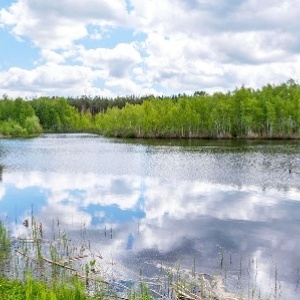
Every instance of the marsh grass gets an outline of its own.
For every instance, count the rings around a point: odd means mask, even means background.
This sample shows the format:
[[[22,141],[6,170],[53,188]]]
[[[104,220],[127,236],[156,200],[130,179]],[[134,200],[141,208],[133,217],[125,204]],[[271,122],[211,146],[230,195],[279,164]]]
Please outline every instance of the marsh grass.
[[[109,261],[105,261],[99,253],[92,253],[90,244],[85,238],[85,226],[83,226],[82,235],[83,241],[82,245],[75,244],[68,237],[66,233],[61,227],[59,220],[53,220],[51,232],[45,232],[43,225],[35,220],[32,209],[31,217],[21,225],[26,227],[27,233],[25,237],[10,237],[6,227],[0,220],[0,299],[11,300],[36,300],[58,300],[62,299],[75,300],[115,299],[132,300],[166,299],[171,300],[245,300],[268,299],[262,297],[255,284],[250,283],[250,272],[258,268],[253,260],[248,262],[246,272],[242,267],[247,263],[241,255],[238,265],[237,276],[238,293],[229,293],[224,284],[227,280],[228,266],[232,264],[232,255],[228,260],[225,251],[221,249],[218,264],[220,270],[219,274],[213,275],[205,273],[198,273],[196,269],[196,257],[194,257],[193,264],[189,270],[183,269],[179,261],[174,267],[161,264],[156,264],[157,276],[147,277],[144,273],[142,264],[138,274],[133,272],[114,262],[113,258]],[[277,268],[275,268],[275,299],[279,299],[279,286],[277,282]],[[243,273],[248,274],[249,279],[247,288],[244,288],[242,280]],[[126,280],[119,274],[124,274],[125,268]],[[130,272],[134,275],[130,279]]]

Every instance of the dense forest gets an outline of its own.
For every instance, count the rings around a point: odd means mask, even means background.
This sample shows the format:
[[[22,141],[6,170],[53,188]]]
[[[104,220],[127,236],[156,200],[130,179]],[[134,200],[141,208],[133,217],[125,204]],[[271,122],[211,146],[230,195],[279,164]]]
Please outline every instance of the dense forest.
[[[154,96],[137,97],[133,96],[111,99],[100,97],[93,98],[85,96],[76,98],[48,97],[43,97],[27,101],[19,98],[14,100],[4,97],[0,102],[0,136],[30,136],[37,135],[43,132],[89,132],[102,134],[106,136],[121,137],[156,138],[300,138],[300,87],[293,79],[287,82],[279,85],[268,85],[256,90],[243,86],[227,93],[217,92],[210,95],[204,92],[196,92],[192,95],[180,94],[172,97]]]

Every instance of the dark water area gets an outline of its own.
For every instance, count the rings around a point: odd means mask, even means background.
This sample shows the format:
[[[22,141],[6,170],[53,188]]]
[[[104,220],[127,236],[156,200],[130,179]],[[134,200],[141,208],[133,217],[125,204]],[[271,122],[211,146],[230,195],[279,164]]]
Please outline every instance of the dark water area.
[[[57,218],[73,240],[86,240],[95,253],[101,254],[104,260],[113,260],[123,267],[123,276],[130,278],[129,270],[139,274],[141,269],[150,276],[158,270],[157,266],[161,264],[212,274],[221,274],[229,289],[245,294],[254,289],[271,298],[297,300],[300,293],[300,141],[238,141],[188,140],[115,140],[87,134],[50,134],[32,139],[0,139],[0,217],[9,227],[13,236],[25,236],[27,228],[22,223],[33,213],[49,229]]]

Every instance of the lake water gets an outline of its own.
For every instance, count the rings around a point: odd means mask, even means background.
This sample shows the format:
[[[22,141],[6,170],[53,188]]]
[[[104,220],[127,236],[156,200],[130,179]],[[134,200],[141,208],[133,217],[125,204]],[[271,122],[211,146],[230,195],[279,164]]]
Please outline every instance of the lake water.
[[[51,134],[32,139],[0,139],[0,218],[8,223],[14,237],[26,234],[26,227],[21,224],[33,214],[46,228],[51,226],[57,218],[72,238],[86,240],[95,253],[101,254],[104,260],[113,260],[128,270],[138,272],[153,273],[158,264],[193,269],[197,272],[223,274],[229,289],[246,291],[250,289],[260,290],[263,294],[282,299],[297,300],[300,293],[300,141],[229,141],[115,140],[87,134],[74,134],[62,135]]]

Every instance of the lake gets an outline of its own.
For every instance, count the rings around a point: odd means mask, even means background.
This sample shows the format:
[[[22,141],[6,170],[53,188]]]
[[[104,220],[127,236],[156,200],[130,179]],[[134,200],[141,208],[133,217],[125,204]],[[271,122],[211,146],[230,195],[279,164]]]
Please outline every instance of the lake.
[[[88,134],[47,134],[33,139],[0,139],[0,218],[8,225],[13,236],[26,235],[27,228],[22,223],[33,214],[48,229],[57,219],[72,239],[86,241],[91,249],[106,261],[113,261],[123,268],[120,276],[129,277],[142,271],[151,277],[160,264],[212,274],[222,274],[229,289],[245,294],[254,289],[274,298],[294,300],[299,299],[300,269],[300,141],[244,141],[182,140],[116,140]]]

